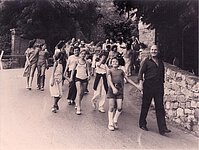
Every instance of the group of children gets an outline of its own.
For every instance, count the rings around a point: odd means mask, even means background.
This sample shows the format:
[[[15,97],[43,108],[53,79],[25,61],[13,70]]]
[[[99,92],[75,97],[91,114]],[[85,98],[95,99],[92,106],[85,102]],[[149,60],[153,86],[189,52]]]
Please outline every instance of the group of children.
[[[104,105],[107,98],[109,104],[108,115],[108,128],[111,132],[118,128],[118,119],[122,111],[122,108],[124,96],[124,84],[128,82],[139,89],[143,94],[142,106],[139,124],[140,128],[146,131],[148,131],[146,119],[149,108],[152,98],[154,98],[159,131],[161,135],[165,135],[165,133],[169,133],[172,131],[167,128],[165,118],[165,112],[163,102],[164,66],[162,61],[158,56],[159,53],[157,45],[153,45],[150,50],[150,57],[140,58],[142,64],[140,70],[138,64],[136,64],[137,58],[139,51],[135,50],[136,45],[136,41],[128,41],[125,43],[121,40],[115,43],[110,40],[108,40],[104,43],[94,45],[93,42],[85,45],[84,41],[78,40],[76,41],[74,38],[68,42],[61,41],[56,45],[53,57],[54,59],[54,63],[50,80],[50,93],[54,100],[51,112],[56,113],[59,109],[58,101],[62,98],[63,93],[62,88],[66,79],[68,82],[68,94],[67,99],[69,105],[74,105],[76,110],[76,115],[81,115],[82,111],[82,100],[84,95],[88,93],[88,86],[91,76],[95,76],[93,87],[94,92],[91,100],[91,104],[94,110],[98,109],[100,113],[105,113]],[[48,53],[46,49],[46,44],[35,44],[35,39],[29,42],[29,46],[25,53],[26,57],[24,76],[27,77],[27,89],[31,90],[35,70],[37,69],[37,89],[42,91],[44,90],[45,76],[45,72],[48,67]],[[139,84],[135,84],[132,80],[128,78],[131,74],[132,68],[136,71],[136,69],[139,69]],[[143,51],[145,45],[141,45],[140,51]]]
[[[82,107],[81,105],[84,94],[88,92],[87,87],[91,76],[95,75],[94,84],[93,83],[94,94],[91,103],[95,110],[98,106],[98,111],[105,114],[104,105],[107,98],[109,103],[108,117],[109,121],[108,125],[108,129],[112,131],[118,128],[118,119],[122,111],[122,107],[124,95],[124,83],[127,82],[131,83],[132,85],[136,84],[126,76],[130,75],[126,73],[124,67],[122,69],[121,66],[125,63],[121,56],[124,54],[117,51],[118,46],[115,44],[112,45],[107,42],[102,45],[97,45],[94,47],[90,44],[87,45],[82,42],[78,45],[78,41],[72,39],[71,41],[63,44],[63,42],[58,43],[57,47],[63,46],[61,49],[56,51],[54,55],[54,62],[52,74],[50,81],[50,90],[51,94],[54,98],[54,104],[53,102],[52,112],[56,113],[59,109],[58,102],[62,96],[62,89],[63,81],[67,80],[69,84],[68,98],[67,96],[69,106],[70,105],[75,105],[76,113],[78,115],[80,115],[82,111],[81,109]],[[66,60],[66,66],[62,63]],[[126,48],[123,43],[123,49],[127,49]],[[66,59],[64,56],[68,56]],[[93,48],[93,51],[90,49]]]
[[[35,44],[36,40],[32,40],[29,42],[29,46],[28,48],[25,52],[26,59],[24,72],[23,76],[27,78],[26,88],[29,90],[33,89],[32,88],[32,84],[35,71],[37,68],[37,89],[42,91],[44,90],[45,76],[45,72],[47,68],[48,70],[48,61],[49,53],[46,48],[46,44],[45,43],[41,44]]]

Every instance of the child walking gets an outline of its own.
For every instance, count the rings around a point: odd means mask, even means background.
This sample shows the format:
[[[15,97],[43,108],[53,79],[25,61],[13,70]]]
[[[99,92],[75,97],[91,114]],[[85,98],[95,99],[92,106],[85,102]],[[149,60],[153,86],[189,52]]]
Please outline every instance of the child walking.
[[[27,77],[27,83],[26,88],[30,90],[32,89],[32,85],[33,79],[37,64],[38,58],[38,54],[40,49],[40,45],[36,44],[35,45],[36,40],[32,40],[29,42],[29,46],[27,50],[25,51],[26,59],[25,67],[23,76],[26,77]]]
[[[84,93],[86,89],[87,84],[90,79],[90,72],[89,65],[85,58],[86,56],[86,49],[82,49],[80,52],[79,59],[75,64],[70,77],[70,81],[74,80],[73,79],[73,77],[76,69],[76,80],[77,94],[76,106],[77,110],[76,109],[76,114],[79,115],[81,114],[81,102],[83,98]]]
[[[135,84],[132,80],[128,79],[126,75],[122,69],[119,69],[119,62],[117,58],[113,58],[111,61],[112,67],[108,72],[108,78],[109,86],[107,96],[108,101],[109,99],[109,103],[108,120],[109,120],[108,127],[109,130],[114,131],[114,129],[118,129],[118,119],[122,111],[123,98],[124,86],[124,78],[130,83],[133,85],[135,85]],[[115,111],[115,115],[114,113]]]
[[[95,111],[97,107],[97,101],[99,101],[99,105],[98,108],[99,112],[104,113],[105,113],[104,106],[106,98],[107,91],[108,91],[107,74],[108,66],[106,64],[106,59],[103,60],[103,55],[96,60],[92,60],[96,63],[93,63],[93,67],[95,67],[96,76],[95,78],[93,87],[94,91],[94,95],[92,99],[91,100],[92,105]],[[99,47],[96,48],[100,51],[101,48]]]
[[[52,73],[50,81],[50,91],[52,98],[53,96],[54,102],[52,109],[52,112],[56,113],[59,109],[58,102],[62,96],[63,92],[62,94],[62,86],[63,70],[62,59],[63,55],[60,54],[62,53],[57,53],[59,54],[55,55],[55,60]]]
[[[37,75],[37,89],[43,91],[44,91],[45,77],[45,72],[47,68],[48,70],[48,59],[49,53],[46,49],[46,44],[42,44],[41,46],[41,50],[40,50],[38,55],[37,70],[38,74]]]

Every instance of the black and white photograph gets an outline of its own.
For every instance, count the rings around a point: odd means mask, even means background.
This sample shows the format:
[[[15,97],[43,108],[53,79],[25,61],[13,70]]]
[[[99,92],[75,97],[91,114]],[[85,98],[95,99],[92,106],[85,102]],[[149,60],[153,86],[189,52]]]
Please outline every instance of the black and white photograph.
[[[198,0],[0,0],[0,150],[114,150],[118,149],[145,150],[199,150],[199,93],[198,26]]]

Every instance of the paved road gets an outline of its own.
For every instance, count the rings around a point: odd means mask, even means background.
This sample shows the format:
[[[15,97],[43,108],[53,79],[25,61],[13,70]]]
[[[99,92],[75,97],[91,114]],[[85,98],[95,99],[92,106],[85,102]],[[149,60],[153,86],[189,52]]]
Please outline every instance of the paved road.
[[[125,85],[125,96],[123,112],[119,120],[119,125],[120,129],[116,131],[109,131],[107,128],[107,112],[103,114],[97,111],[93,111],[89,101],[93,95],[92,87],[93,79],[89,87],[90,93],[83,98],[82,115],[78,116],[75,113],[74,107],[67,105],[66,97],[67,91],[67,84],[63,86],[64,95],[60,102],[60,111],[55,114],[50,111],[52,104],[52,100],[50,96],[48,86],[51,69],[47,71],[47,83],[45,91],[37,91],[35,83],[33,86],[33,90],[29,91],[25,89],[25,78],[22,77],[23,69],[15,69],[9,70],[0,71],[0,149],[3,150],[52,150],[79,149],[164,149],[198,149],[199,140],[195,136],[188,134],[174,127],[169,126],[173,133],[163,136],[159,135],[157,129],[156,120],[152,112],[149,113],[148,122],[148,127],[150,131],[146,132],[138,128],[138,120],[140,108],[140,93],[135,91],[137,90],[128,84]],[[104,109],[108,109],[107,101]]]

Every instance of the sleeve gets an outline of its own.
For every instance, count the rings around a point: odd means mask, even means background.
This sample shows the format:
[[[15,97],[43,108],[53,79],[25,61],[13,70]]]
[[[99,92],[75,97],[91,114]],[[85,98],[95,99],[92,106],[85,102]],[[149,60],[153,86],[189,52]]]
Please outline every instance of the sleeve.
[[[145,59],[141,65],[141,66],[139,70],[138,77],[138,81],[141,80],[143,80],[143,75],[146,71],[147,67],[147,59]]]
[[[28,55],[29,53],[29,48],[25,51],[24,55]]]
[[[111,70],[109,68],[107,71],[107,75],[111,75]]]

